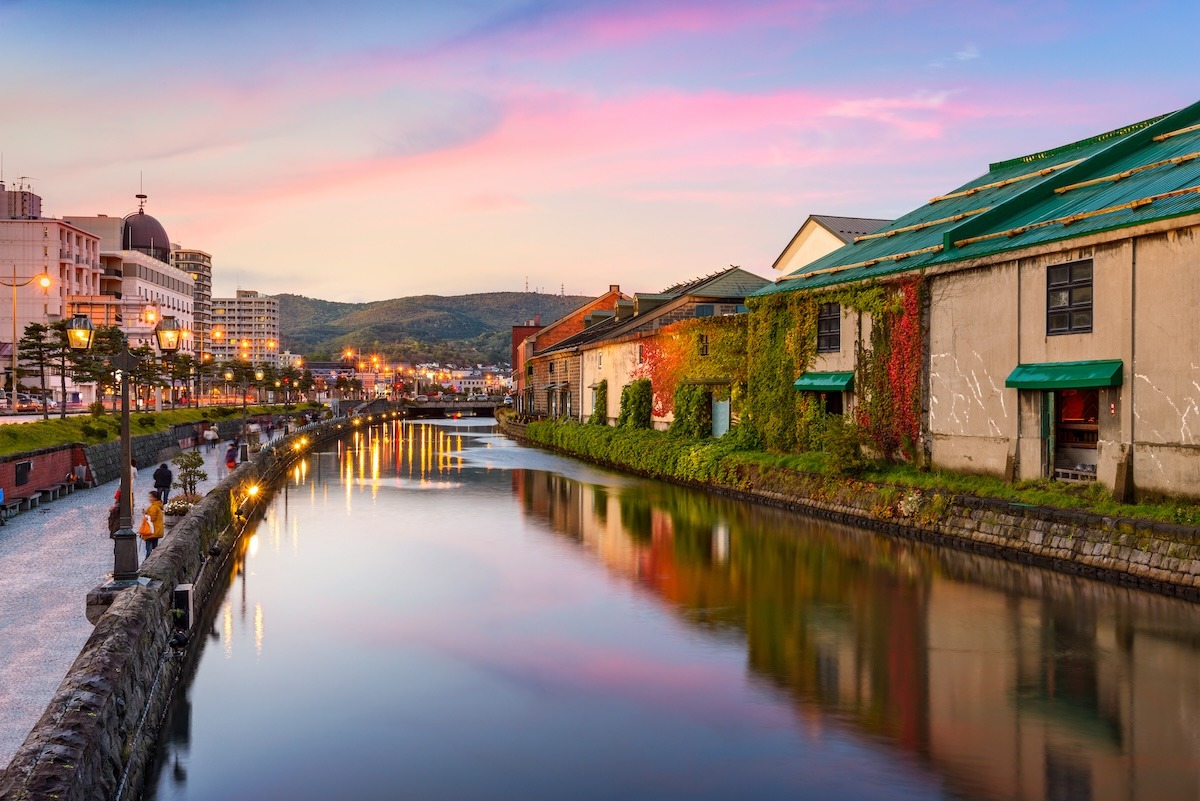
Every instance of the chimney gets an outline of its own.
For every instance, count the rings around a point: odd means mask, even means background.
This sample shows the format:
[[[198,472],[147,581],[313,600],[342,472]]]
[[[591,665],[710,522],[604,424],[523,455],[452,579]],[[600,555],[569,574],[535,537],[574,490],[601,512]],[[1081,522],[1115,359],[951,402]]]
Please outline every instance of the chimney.
[[[610,284],[609,292],[615,294],[620,294],[620,289],[619,284]]]

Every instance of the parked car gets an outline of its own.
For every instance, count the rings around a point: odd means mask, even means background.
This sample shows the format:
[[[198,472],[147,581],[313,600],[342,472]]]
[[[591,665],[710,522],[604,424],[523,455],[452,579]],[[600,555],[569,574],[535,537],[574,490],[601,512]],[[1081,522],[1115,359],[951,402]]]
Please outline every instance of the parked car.
[[[503,405],[508,406],[512,406],[514,403],[514,399],[512,395],[506,395],[503,400]]]

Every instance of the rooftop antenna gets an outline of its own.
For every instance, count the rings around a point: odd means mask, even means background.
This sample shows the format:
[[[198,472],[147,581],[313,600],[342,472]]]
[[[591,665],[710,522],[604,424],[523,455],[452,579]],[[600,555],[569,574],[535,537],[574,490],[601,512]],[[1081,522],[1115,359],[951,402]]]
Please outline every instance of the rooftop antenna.
[[[525,278],[525,293],[529,293],[529,288],[528,275],[526,275]]]

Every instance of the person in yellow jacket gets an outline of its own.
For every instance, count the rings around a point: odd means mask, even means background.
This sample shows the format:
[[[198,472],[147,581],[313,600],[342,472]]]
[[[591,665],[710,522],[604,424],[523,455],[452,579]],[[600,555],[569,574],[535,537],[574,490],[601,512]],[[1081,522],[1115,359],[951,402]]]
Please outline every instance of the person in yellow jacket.
[[[145,552],[147,559],[162,537],[164,532],[164,520],[163,505],[160,498],[160,493],[156,490],[150,490],[148,496],[150,501],[145,510],[142,524],[139,531],[139,535],[145,542]]]

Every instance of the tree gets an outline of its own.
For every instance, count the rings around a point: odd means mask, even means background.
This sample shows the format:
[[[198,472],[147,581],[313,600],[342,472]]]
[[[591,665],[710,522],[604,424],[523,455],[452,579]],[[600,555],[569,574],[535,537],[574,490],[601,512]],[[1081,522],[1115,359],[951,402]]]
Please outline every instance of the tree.
[[[154,349],[150,344],[145,343],[130,351],[139,361],[137,366],[132,372],[130,379],[135,395],[140,393],[143,388],[151,388],[164,385]]]
[[[60,344],[52,327],[35,322],[27,325],[19,343],[20,361],[25,367],[19,370],[19,374],[25,376],[38,375],[40,391],[43,398],[42,409],[44,421],[49,419],[48,407],[44,401],[47,390],[46,383],[46,375],[47,367],[57,364],[66,346],[65,336]]]
[[[182,490],[185,494],[193,496],[198,495],[197,488],[198,483],[208,478],[207,472],[203,470],[204,458],[202,454],[197,451],[183,451],[171,460],[177,467],[177,478],[173,485]]]
[[[60,394],[62,401],[60,407],[60,419],[66,420],[66,409],[68,362],[73,367],[80,354],[70,348],[67,330],[70,322],[66,320],[58,320],[51,324],[48,338],[55,345],[60,381]],[[48,404],[43,403],[44,415],[48,415]]]
[[[313,374],[310,369],[305,369],[297,383],[297,389],[303,396],[310,391],[315,383]]]
[[[167,362],[167,369],[171,384],[172,394],[177,381],[188,387],[196,367],[196,361],[191,355],[186,353],[170,357]]]

